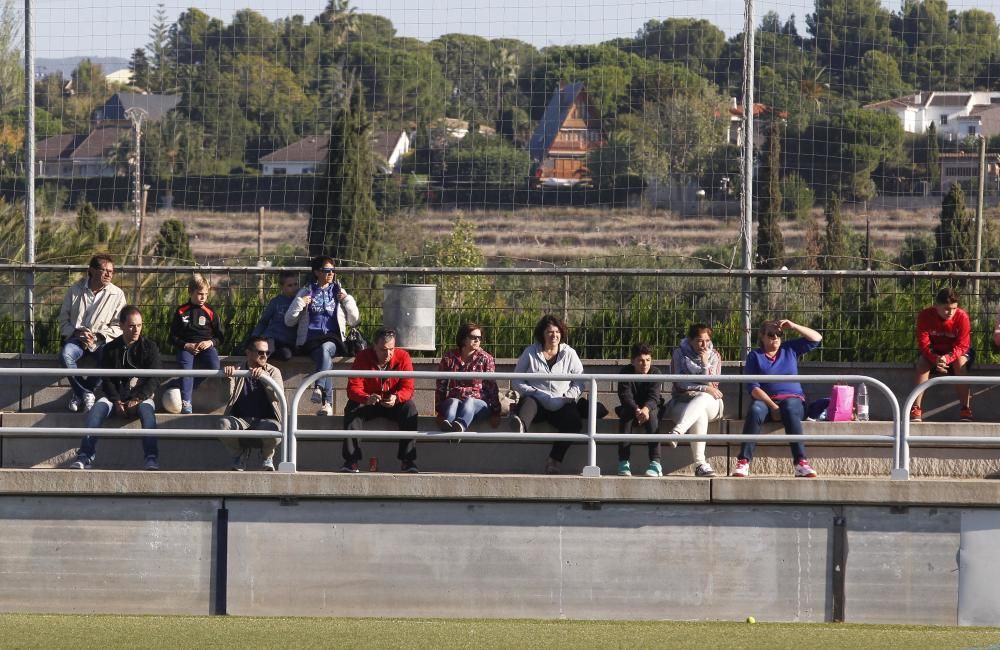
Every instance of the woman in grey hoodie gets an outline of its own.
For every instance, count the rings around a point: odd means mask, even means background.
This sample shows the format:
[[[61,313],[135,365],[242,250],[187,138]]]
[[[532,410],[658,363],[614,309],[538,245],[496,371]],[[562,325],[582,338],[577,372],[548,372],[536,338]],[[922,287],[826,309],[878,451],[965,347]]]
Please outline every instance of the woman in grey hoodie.
[[[722,394],[716,382],[697,381],[693,376],[691,382],[674,382],[669,414],[676,424],[670,434],[683,434],[690,430],[697,435],[707,434],[709,422],[720,419],[723,414]],[[721,357],[712,344],[712,328],[703,323],[695,323],[689,327],[688,335],[672,353],[671,374],[692,375],[721,375]],[[705,459],[706,442],[693,440],[690,444],[696,477],[710,477],[715,475],[715,471]]]
[[[519,410],[516,418],[522,431],[526,431],[533,421],[547,421],[561,433],[579,433],[583,423],[577,407],[577,402],[583,391],[582,381],[548,380],[540,378],[529,380],[516,380],[511,383],[520,396]],[[551,314],[542,317],[534,329],[535,342],[524,349],[517,362],[514,371],[518,373],[551,374],[583,374],[583,366],[575,350],[563,342],[567,333],[566,323]],[[563,441],[553,443],[544,471],[548,474],[558,474],[561,463],[571,443]]]

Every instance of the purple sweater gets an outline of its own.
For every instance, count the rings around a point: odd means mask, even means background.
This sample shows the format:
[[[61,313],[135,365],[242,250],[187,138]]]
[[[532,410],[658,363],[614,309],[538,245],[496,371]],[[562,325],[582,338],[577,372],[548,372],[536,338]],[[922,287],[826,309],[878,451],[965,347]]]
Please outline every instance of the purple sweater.
[[[819,346],[819,342],[810,341],[804,338],[797,338],[783,343],[779,349],[776,358],[772,362],[762,349],[752,350],[747,357],[743,374],[754,375],[764,374],[775,375],[798,375],[798,358]],[[749,393],[755,388],[760,387],[771,397],[778,395],[796,395],[804,399],[804,392],[800,383],[796,382],[770,382],[760,383],[755,382],[747,384]]]

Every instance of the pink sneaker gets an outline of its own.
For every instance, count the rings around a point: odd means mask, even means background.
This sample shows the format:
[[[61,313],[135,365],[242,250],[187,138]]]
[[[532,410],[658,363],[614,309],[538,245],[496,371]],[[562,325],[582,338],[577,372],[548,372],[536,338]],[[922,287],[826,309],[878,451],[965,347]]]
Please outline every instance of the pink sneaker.
[[[749,476],[750,470],[750,464],[748,460],[744,459],[738,459],[735,467],[731,474],[732,477],[736,477],[745,478]]]
[[[794,474],[795,477],[814,478],[818,476],[817,472],[812,468],[806,459],[801,459],[795,467]]]

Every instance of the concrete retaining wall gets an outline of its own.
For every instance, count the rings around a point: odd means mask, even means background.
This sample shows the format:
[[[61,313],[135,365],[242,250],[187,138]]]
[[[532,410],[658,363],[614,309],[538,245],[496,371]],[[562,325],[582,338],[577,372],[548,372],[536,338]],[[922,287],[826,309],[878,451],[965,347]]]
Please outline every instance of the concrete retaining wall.
[[[941,481],[650,480],[523,477],[276,474],[11,471],[0,471],[0,611],[162,613],[211,614],[217,601],[231,614],[258,615],[505,617],[604,619],[741,620],[750,614],[765,621],[831,621],[837,614],[837,572],[844,571],[843,612],[846,622],[957,624],[963,611],[958,599],[964,581],[984,570],[983,559],[961,554],[964,517],[996,521],[999,482]],[[223,562],[228,566],[223,592],[214,577]],[[846,554],[838,557],[837,534],[844,535]],[[994,625],[980,613],[967,623]],[[216,522],[221,508],[225,515],[223,537]]]

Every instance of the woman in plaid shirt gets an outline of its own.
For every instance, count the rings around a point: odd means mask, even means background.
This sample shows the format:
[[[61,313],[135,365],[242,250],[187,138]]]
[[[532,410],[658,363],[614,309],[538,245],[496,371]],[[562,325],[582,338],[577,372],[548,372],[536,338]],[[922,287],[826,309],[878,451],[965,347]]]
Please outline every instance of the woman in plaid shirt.
[[[437,416],[443,431],[463,432],[469,429],[474,419],[488,408],[491,414],[491,426],[497,427],[501,410],[497,385],[494,380],[472,379],[437,379],[436,391]],[[467,322],[459,328],[456,338],[456,348],[446,353],[439,364],[439,371],[457,372],[495,372],[495,358],[481,347],[482,337],[481,328],[477,323]]]

